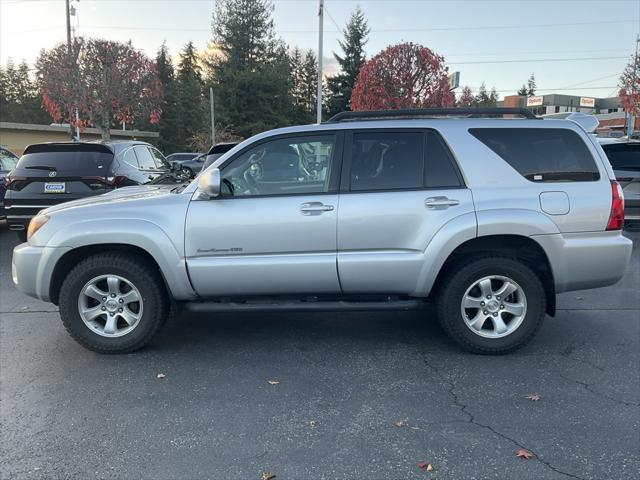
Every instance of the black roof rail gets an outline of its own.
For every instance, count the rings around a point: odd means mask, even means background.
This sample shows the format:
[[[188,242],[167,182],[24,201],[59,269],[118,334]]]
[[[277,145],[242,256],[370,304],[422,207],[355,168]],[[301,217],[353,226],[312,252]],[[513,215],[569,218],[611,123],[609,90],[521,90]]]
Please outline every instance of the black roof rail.
[[[363,119],[368,120],[390,118],[415,117],[456,116],[488,116],[517,115],[529,119],[540,119],[533,112],[526,108],[510,107],[501,108],[499,107],[461,107],[459,108],[430,108],[387,110],[365,111],[347,111],[338,113],[329,119],[326,123],[336,123],[344,121],[351,121]]]

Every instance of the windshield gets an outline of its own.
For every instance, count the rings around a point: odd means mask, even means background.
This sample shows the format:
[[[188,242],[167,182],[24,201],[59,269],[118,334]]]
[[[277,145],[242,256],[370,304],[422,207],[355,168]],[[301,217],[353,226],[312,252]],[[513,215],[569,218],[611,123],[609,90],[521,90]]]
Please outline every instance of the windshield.
[[[18,161],[16,157],[6,152],[0,150],[0,170],[11,170],[15,168]]]

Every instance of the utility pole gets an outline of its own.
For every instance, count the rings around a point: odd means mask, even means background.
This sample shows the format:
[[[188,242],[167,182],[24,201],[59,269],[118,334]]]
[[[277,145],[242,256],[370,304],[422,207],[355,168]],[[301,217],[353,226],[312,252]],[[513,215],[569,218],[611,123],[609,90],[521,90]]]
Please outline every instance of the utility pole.
[[[319,20],[319,32],[318,55],[318,69],[317,92],[317,122],[319,125],[322,121],[322,94],[323,86],[322,82],[323,58],[323,27],[324,5],[324,0],[319,0],[319,10],[318,14]]]
[[[213,92],[213,88],[211,87],[209,88],[210,98],[210,105],[211,127],[211,138],[212,146],[216,145],[215,134],[215,105]]]
[[[67,39],[68,61],[70,68],[72,64],[72,54],[71,31],[71,21],[70,19],[71,15],[70,0],[65,0],[66,16],[66,29]],[[78,141],[80,140],[79,122],[79,114],[77,106],[75,109],[76,126],[75,129],[75,140]]]
[[[632,99],[635,102],[636,97],[639,93],[637,87],[638,82],[637,75],[638,70],[640,67],[638,64],[638,46],[640,43],[640,35],[638,35],[636,40],[636,44],[634,60],[633,73],[634,71],[631,92]],[[632,112],[627,115],[627,137],[630,139],[633,133],[635,124],[635,117]]]

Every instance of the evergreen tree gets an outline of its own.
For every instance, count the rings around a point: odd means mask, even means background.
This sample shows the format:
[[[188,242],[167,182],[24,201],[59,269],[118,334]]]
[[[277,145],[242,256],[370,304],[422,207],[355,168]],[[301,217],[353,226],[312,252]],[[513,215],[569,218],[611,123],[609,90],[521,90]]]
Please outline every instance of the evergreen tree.
[[[309,123],[314,121],[316,117],[317,77],[317,69],[318,67],[316,57],[312,50],[308,50],[304,55],[297,46],[290,53],[291,77],[291,94],[293,98],[294,110],[294,118],[291,119],[296,123]]]
[[[209,79],[214,86],[217,108],[216,115],[225,129],[243,138],[268,129],[286,125],[291,121],[291,110],[293,103],[290,82],[290,60],[283,42],[275,37],[273,17],[273,4],[271,0],[218,0],[213,16],[213,40],[220,53],[209,58]]]
[[[367,43],[370,30],[362,10],[358,7],[351,16],[344,31],[344,40],[338,41],[343,53],[343,55],[333,54],[340,67],[340,73],[328,79],[327,85],[329,95],[327,101],[327,108],[330,116],[343,111],[350,110],[350,100],[354,86],[361,68],[365,61],[364,47]]]
[[[156,61],[158,76],[161,85],[162,97],[162,113],[158,124],[159,136],[159,146],[166,155],[183,149],[185,141],[185,139],[179,137],[179,115],[177,101],[177,87],[172,59],[168,49],[164,42],[158,51]]]
[[[476,99],[472,92],[471,88],[469,86],[465,86],[462,90],[461,97],[457,100],[456,105],[459,107],[469,107],[476,106]]]
[[[499,96],[494,86],[491,90],[489,97],[489,105],[487,106],[496,107],[497,103],[499,99]]]
[[[529,78],[527,82],[527,95],[530,97],[535,95],[536,85],[534,74],[532,73]]]
[[[487,92],[486,86],[484,82],[481,85],[477,95],[476,96],[476,104],[481,107],[485,107],[490,106],[490,98],[488,93]]]
[[[206,129],[205,100],[203,93],[203,81],[196,50],[192,42],[188,42],[180,54],[180,59],[176,76],[177,128],[178,137],[174,149],[187,149],[194,137],[201,131]]]
[[[522,96],[528,96],[528,90],[526,85],[524,83],[521,88],[517,91],[517,95]]]
[[[41,107],[41,99],[36,82],[32,78],[28,64],[24,60],[16,67],[12,60],[9,58],[5,68],[0,67],[0,119],[3,121],[38,124],[46,124],[50,123],[50,118]]]

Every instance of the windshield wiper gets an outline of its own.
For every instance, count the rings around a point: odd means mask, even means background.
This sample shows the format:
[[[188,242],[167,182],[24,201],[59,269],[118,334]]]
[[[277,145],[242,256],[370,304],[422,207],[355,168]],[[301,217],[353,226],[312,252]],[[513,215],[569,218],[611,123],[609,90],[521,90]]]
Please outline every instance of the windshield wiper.
[[[56,168],[52,166],[38,165],[34,165],[32,166],[27,166],[23,168],[28,169],[46,170],[50,171],[57,171],[57,169]]]

